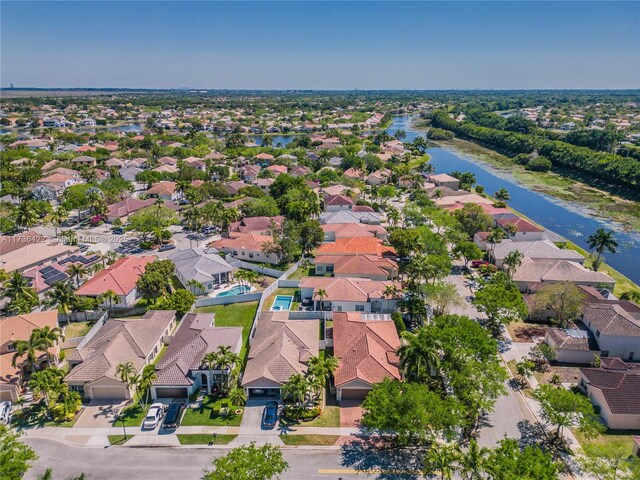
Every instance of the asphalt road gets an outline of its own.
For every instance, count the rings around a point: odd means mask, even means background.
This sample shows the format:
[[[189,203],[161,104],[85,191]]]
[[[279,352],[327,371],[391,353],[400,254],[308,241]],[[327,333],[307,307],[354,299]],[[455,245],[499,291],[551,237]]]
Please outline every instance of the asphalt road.
[[[195,480],[201,478],[203,470],[211,465],[213,459],[226,453],[224,449],[205,449],[139,448],[115,447],[101,448],[73,447],[54,441],[32,438],[23,440],[37,451],[39,458],[24,478],[28,480],[35,480],[48,466],[54,469],[54,480],[62,479],[84,472],[87,480],[112,480],[116,479],[147,480]],[[395,480],[419,479],[419,454],[411,450],[378,451],[348,448],[342,449],[316,449],[299,448],[283,450],[283,454],[290,467],[281,480],[344,480],[361,478]]]

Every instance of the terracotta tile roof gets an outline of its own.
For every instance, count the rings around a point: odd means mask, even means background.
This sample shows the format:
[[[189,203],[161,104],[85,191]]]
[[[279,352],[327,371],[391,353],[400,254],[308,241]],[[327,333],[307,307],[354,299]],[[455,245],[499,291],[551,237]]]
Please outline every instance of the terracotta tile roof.
[[[262,251],[264,244],[273,242],[273,237],[256,233],[252,233],[230,232],[230,238],[222,238],[211,243],[210,246],[219,250],[222,249],[229,249]]]
[[[127,257],[119,259],[112,265],[101,271],[82,285],[76,292],[77,295],[83,295],[94,296],[102,294],[108,290],[112,290],[119,295],[126,295],[133,290],[138,279],[144,272],[146,265],[157,258],[154,256],[144,256],[142,257]]]
[[[496,220],[496,224],[503,227],[507,224],[512,224],[516,227],[518,232],[542,232],[545,230],[536,226],[524,219],[519,217],[515,218],[511,218],[503,219]]]
[[[388,233],[384,227],[377,225],[371,225],[360,223],[346,223],[342,224],[325,224],[320,226],[324,232],[333,232],[336,238],[347,238],[366,237],[364,238],[372,237],[377,238],[380,236],[384,236]]]
[[[79,348],[67,359],[71,362],[81,362],[70,371],[64,381],[75,383],[80,382],[84,383],[91,382],[103,377],[119,380],[116,371],[118,364],[132,362],[137,373],[145,365],[145,361],[154,347],[163,336],[168,327],[175,318],[175,311],[148,311],[143,318],[126,320],[109,319],[88,343],[83,347]]]
[[[373,238],[338,238],[335,242],[322,244],[317,250],[317,255],[329,254],[336,255],[366,254],[382,256],[389,255],[395,255],[395,248],[383,245],[381,240]]]
[[[325,196],[324,201],[325,206],[344,205],[353,205],[354,201],[349,197],[345,195],[340,194],[336,195],[329,195]]]
[[[367,275],[374,276],[383,275],[390,276],[399,269],[396,262],[390,259],[386,258],[369,255],[322,255],[316,257],[315,261],[316,265],[333,265],[333,272],[337,275]]]
[[[364,278],[319,277],[303,277],[300,282],[301,289],[312,288],[314,292],[321,289],[326,290],[326,295],[323,300],[330,301],[366,302],[370,299],[378,299],[385,298],[384,293],[387,286],[394,286],[400,291],[402,287],[401,283],[396,281],[383,281],[371,280]]]
[[[0,236],[0,255],[6,254],[24,247],[30,244],[44,242],[48,240],[47,236],[39,234],[34,231],[28,231],[18,235],[6,236]]]
[[[640,368],[625,363],[618,359],[611,364],[616,365],[612,368],[603,363],[603,368],[584,368],[580,370],[583,377],[589,388],[594,388],[600,390],[609,409],[613,414],[632,415],[640,415]]]
[[[176,188],[176,182],[165,181],[164,182],[160,182],[153,185],[144,193],[151,195],[165,195],[169,194],[169,195],[174,193]]]
[[[339,387],[354,380],[360,380],[371,385],[380,382],[386,378],[400,379],[396,353],[400,346],[400,342],[394,322],[387,315],[385,320],[368,320],[368,315],[363,315],[359,312],[334,312],[333,317],[334,354],[339,360],[339,365],[334,375],[335,385]]]
[[[152,205],[155,203],[155,199],[147,199],[143,200],[131,197],[108,206],[108,210],[106,214],[108,218],[122,218],[141,209]]]
[[[269,154],[263,152],[256,155],[255,158],[261,160],[266,160],[271,161],[275,159],[275,157]]]
[[[546,331],[546,335],[554,347],[558,349],[584,351],[595,350],[599,352],[597,345],[588,331],[580,330],[572,330],[556,328],[548,328]]]
[[[208,353],[217,351],[219,346],[229,346],[236,354],[240,351],[242,335],[242,327],[214,327],[214,314],[204,314],[188,313],[183,317],[177,330],[163,357],[156,367],[157,379],[153,384],[167,386],[190,385],[194,382],[187,376],[191,370],[202,368],[202,359]]]
[[[318,355],[319,333],[319,320],[288,320],[288,312],[262,312],[259,318],[249,354],[242,382],[243,387],[278,386],[286,383],[293,374],[306,372],[308,359]]]
[[[281,216],[268,217],[264,216],[259,216],[257,217],[246,217],[239,222],[235,222],[230,225],[230,231],[235,232],[248,233],[252,232],[261,233],[270,231],[273,223],[277,229],[281,228],[285,218]]]

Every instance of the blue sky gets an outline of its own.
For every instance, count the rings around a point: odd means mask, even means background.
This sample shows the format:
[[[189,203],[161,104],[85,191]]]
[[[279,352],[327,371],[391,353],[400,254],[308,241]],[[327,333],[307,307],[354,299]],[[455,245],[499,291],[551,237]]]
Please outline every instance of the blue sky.
[[[566,88],[640,88],[640,2],[339,2],[216,2],[1,2],[1,86],[43,87],[220,88],[243,89],[481,89]]]

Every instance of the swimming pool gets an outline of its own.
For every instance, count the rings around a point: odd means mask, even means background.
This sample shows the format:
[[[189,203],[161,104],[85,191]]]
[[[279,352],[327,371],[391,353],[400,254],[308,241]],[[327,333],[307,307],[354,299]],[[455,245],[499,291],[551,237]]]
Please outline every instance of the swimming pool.
[[[290,310],[293,299],[293,296],[286,296],[278,295],[275,299],[273,304],[271,308],[272,311],[286,311]]]
[[[246,285],[237,285],[226,291],[217,294],[216,297],[226,296],[237,295],[241,294],[246,293],[251,289],[251,287]]]

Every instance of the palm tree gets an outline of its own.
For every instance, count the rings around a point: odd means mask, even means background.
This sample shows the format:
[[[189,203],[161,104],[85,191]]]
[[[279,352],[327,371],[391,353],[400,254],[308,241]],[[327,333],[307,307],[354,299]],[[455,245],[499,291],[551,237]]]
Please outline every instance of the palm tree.
[[[114,301],[117,304],[120,298],[117,293],[112,290],[108,290],[106,291],[100,295],[100,298],[102,302],[108,302],[109,304],[109,310],[113,309],[113,305]]]
[[[243,405],[246,401],[246,396],[245,391],[243,388],[236,386],[230,390],[228,397],[230,401],[233,405]]]
[[[118,364],[116,368],[116,374],[119,375],[121,382],[127,384],[128,388],[131,384],[131,380],[136,373],[133,363],[129,361],[129,362]]]
[[[324,306],[323,303],[324,299],[327,295],[327,294],[326,290],[322,289],[318,289],[314,294],[314,298],[317,297],[321,298],[320,299],[320,310],[322,311]]]
[[[143,400],[143,405],[146,405],[148,403],[151,392],[151,386],[157,378],[157,376],[154,365],[150,364],[145,366],[142,371],[141,375],[138,376],[138,380],[136,384],[136,387],[138,394],[140,400]]]
[[[398,210],[390,206],[387,212],[387,219],[391,226],[395,226],[399,223],[400,219],[400,214]]]
[[[338,359],[332,355],[325,358],[319,357],[311,357],[308,362],[308,366],[307,373],[312,389],[316,395],[323,389],[324,389],[329,379],[338,367]]]
[[[459,465],[459,472],[465,480],[482,480],[486,478],[486,474],[489,466],[487,460],[490,450],[484,447],[479,447],[478,443],[476,439],[471,439],[467,451],[459,457],[458,461]]]
[[[503,187],[494,193],[494,197],[501,202],[505,202],[505,203],[510,199],[510,195],[508,191]]]
[[[13,214],[16,226],[27,229],[29,229],[35,225],[38,221],[39,217],[31,202],[29,201],[24,201],[19,204]]]
[[[618,244],[614,237],[614,232],[611,230],[606,230],[603,228],[599,228],[587,238],[587,243],[589,248],[596,251],[596,257],[593,263],[594,272],[598,270],[602,260],[602,256],[605,250],[609,251],[610,253],[615,254],[617,250]]]
[[[444,444],[434,444],[427,453],[424,460],[425,465],[424,476],[439,475],[440,480],[451,480],[454,474],[460,470],[457,465],[461,457],[459,445]]]
[[[441,358],[441,354],[437,344],[429,335],[428,331],[424,327],[417,329],[414,333],[406,331],[402,333],[403,344],[400,348],[398,353],[405,380],[416,382],[424,382],[437,376],[440,369]]]
[[[68,218],[69,214],[67,210],[60,206],[50,214],[50,221],[54,227],[55,231],[55,236],[58,237],[58,230],[62,225]]]
[[[76,232],[72,230],[61,230],[60,235],[60,236],[67,244],[72,245],[77,245],[78,241],[78,237]]]
[[[503,266],[506,266],[506,270],[508,278],[512,278],[513,274],[522,264],[522,260],[524,256],[519,250],[515,250],[506,255],[503,261]]]
[[[12,361],[12,366],[15,367],[19,359],[26,355],[26,360],[32,372],[37,371],[38,356],[38,352],[42,352],[47,350],[47,342],[38,334],[38,329],[34,329],[31,333],[28,340],[17,340],[13,342],[15,352]]]
[[[47,354],[48,359],[50,366],[52,363],[51,353],[50,355],[49,349],[55,346],[58,341],[64,340],[64,336],[62,330],[58,327],[52,328],[46,325],[45,327],[37,329],[33,331],[36,335],[42,342],[45,347]]]
[[[500,228],[493,228],[487,237],[487,241],[490,245],[490,252],[493,256],[494,249],[496,244],[501,242],[504,238],[505,234],[504,230]]]
[[[202,363],[207,369],[209,373],[209,378],[208,383],[209,391],[213,385],[214,377],[213,372],[218,362],[218,356],[216,352],[209,352],[203,356]]]
[[[81,279],[83,277],[87,274],[87,270],[83,265],[74,263],[67,268],[66,272],[69,277],[75,277],[76,287],[79,288]]]
[[[20,300],[25,300],[24,305],[31,305],[28,311],[39,303],[38,297],[36,291],[30,286],[28,280],[16,269],[4,283],[2,287],[2,294],[10,299],[11,303],[21,304]],[[24,314],[29,312],[20,312]]]
[[[45,305],[52,307],[57,306],[58,312],[67,321],[67,315],[72,312],[72,308],[76,301],[74,290],[70,282],[66,282],[61,282],[55,283],[51,289],[46,292],[45,297],[46,295]]]
[[[186,285],[194,294],[198,295],[202,295],[205,291],[205,286],[200,282],[194,279],[192,279],[188,281]]]
[[[292,399],[297,406],[301,406],[305,402],[309,388],[308,382],[302,374],[297,373],[291,376],[287,382],[282,387],[282,393],[284,397]]]

